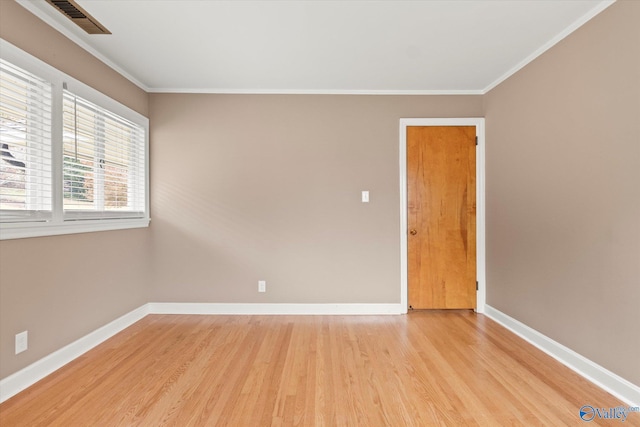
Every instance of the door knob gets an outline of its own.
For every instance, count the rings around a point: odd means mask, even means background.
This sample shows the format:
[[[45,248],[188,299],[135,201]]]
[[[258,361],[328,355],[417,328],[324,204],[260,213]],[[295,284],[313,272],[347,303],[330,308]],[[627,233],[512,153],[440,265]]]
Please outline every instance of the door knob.
[[[413,229],[411,229],[410,232],[411,235],[415,235],[417,234],[417,230]]]

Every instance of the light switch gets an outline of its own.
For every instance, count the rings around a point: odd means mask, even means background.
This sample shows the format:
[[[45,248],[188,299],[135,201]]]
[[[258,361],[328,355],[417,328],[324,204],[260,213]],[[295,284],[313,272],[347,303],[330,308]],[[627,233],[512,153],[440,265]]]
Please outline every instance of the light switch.
[[[364,203],[368,203],[369,201],[369,191],[362,191],[362,202]]]

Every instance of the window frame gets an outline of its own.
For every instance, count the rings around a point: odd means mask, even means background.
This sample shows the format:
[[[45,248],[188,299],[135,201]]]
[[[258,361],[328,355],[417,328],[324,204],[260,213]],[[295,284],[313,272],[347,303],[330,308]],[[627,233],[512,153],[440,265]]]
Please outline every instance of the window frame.
[[[51,116],[51,194],[52,198],[51,203],[52,213],[50,219],[45,221],[31,221],[0,222],[0,240],[115,230],[148,227],[150,222],[149,209],[149,122],[148,118],[91,87],[45,63],[11,44],[4,39],[0,39],[0,56],[5,60],[51,83],[52,95]],[[88,218],[84,219],[80,216],[73,215],[65,219],[63,203],[64,178],[63,169],[63,90],[65,90],[140,126],[144,129],[144,211],[142,217],[130,218]]]

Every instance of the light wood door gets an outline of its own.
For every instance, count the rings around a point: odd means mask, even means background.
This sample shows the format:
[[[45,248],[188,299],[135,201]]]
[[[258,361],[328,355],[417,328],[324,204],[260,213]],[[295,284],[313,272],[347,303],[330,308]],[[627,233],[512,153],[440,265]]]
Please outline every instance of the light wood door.
[[[476,307],[476,131],[474,126],[409,126],[407,131],[408,255],[408,302],[412,309],[463,309]]]

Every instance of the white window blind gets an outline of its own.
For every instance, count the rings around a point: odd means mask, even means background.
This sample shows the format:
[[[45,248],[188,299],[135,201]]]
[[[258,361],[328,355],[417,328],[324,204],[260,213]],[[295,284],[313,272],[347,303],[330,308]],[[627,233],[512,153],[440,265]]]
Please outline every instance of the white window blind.
[[[52,211],[51,111],[52,99],[52,84],[4,60],[0,59],[0,219],[5,222],[46,221],[51,219]]]
[[[84,219],[136,218],[145,217],[145,140],[145,128],[65,90],[63,94],[63,203],[65,220]]]

